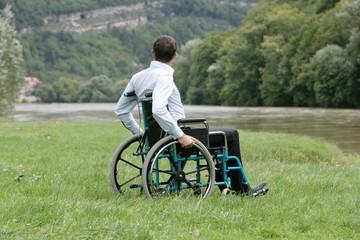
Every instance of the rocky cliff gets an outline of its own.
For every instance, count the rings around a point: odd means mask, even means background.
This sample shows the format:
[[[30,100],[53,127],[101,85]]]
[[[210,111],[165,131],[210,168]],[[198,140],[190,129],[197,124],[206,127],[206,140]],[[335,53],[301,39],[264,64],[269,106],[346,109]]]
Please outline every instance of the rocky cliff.
[[[153,1],[149,4],[141,3],[131,5],[110,7],[89,11],[85,11],[68,14],[52,15],[46,16],[43,20],[44,24],[42,28],[48,30],[55,32],[64,31],[71,32],[78,35],[90,32],[101,32],[113,27],[131,29],[136,29],[144,25],[149,23],[149,16],[155,16],[163,13],[157,10],[162,7],[166,0],[160,0],[158,1]],[[255,6],[257,1],[251,2],[240,1],[232,4],[239,4],[242,6]],[[34,29],[30,28],[25,28],[20,32],[23,34],[29,33]],[[229,1],[224,0],[224,1],[219,2],[223,4],[229,4]]]

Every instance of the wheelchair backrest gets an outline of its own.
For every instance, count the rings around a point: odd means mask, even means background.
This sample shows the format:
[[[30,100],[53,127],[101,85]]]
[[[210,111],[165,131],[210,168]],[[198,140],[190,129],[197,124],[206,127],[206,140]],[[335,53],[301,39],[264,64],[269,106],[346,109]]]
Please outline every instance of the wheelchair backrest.
[[[141,101],[143,114],[144,123],[145,129],[147,132],[148,141],[149,147],[151,147],[162,138],[165,136],[165,133],[154,118],[152,112],[152,100],[147,101],[143,100],[145,101]]]
[[[142,110],[143,114],[144,125],[145,131],[145,135],[147,143],[147,147],[151,148],[158,141],[165,136],[165,133],[154,118],[152,112],[152,92],[145,94],[146,99],[142,100],[141,101]],[[124,94],[127,97],[137,96],[136,95],[135,91],[131,91]]]

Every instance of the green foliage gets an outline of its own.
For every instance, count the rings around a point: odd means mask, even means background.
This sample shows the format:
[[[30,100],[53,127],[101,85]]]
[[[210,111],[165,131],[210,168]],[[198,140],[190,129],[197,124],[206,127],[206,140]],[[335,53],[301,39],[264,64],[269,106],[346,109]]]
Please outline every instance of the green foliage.
[[[341,107],[352,106],[352,102],[348,99],[350,91],[348,81],[352,76],[354,67],[351,62],[346,60],[344,54],[344,50],[340,47],[336,45],[330,45],[317,52],[312,63],[313,67],[313,74],[311,75],[315,80],[314,88],[315,92],[315,96],[318,104],[323,107]]]
[[[247,9],[243,7],[239,4],[222,4],[216,1],[200,0],[171,0],[165,2],[162,8],[162,12],[169,17],[172,14],[183,17],[195,17],[193,16],[202,17],[210,17],[221,20],[224,20],[235,26],[240,24],[243,18],[245,17]]]
[[[11,24],[13,15],[8,5],[4,10],[0,12],[0,116],[6,116],[10,114],[13,110],[14,105],[18,92],[24,83],[24,76],[22,63],[23,65],[22,47],[20,43],[17,39],[16,32]]]
[[[207,95],[206,98],[209,99],[205,102],[212,104],[217,104],[217,105],[221,103],[220,98],[220,93],[219,89],[221,89],[225,80],[224,73],[224,67],[220,65],[214,64],[213,64],[209,66],[207,70],[208,76],[206,84]]]
[[[186,99],[188,103],[193,104],[202,104],[206,103],[211,104],[217,104],[219,103],[216,95],[212,94],[212,95],[209,94],[208,87],[216,87],[216,80],[213,78],[217,76],[214,73],[212,76],[212,85],[208,85],[209,81],[209,69],[211,65],[215,63],[218,58],[219,54],[219,50],[222,44],[224,38],[223,34],[216,33],[209,36],[203,41],[198,45],[192,56],[189,76],[190,80],[189,89],[187,94],[188,98]],[[194,96],[196,93],[196,97]]]
[[[82,102],[107,102],[111,101],[113,93],[113,91],[111,87],[112,83],[110,79],[107,77],[103,75],[95,77],[92,78],[88,81],[80,86],[79,91],[79,101]]]
[[[262,76],[262,85],[260,86],[261,96],[264,100],[264,104],[268,106],[282,106],[291,105],[291,100],[289,95],[287,94],[289,86],[289,81],[279,81],[279,75],[278,71],[281,60],[283,55],[282,51],[283,51],[282,47],[285,41],[282,35],[278,35],[276,36],[265,36],[264,40],[261,44],[261,52],[264,58],[266,63],[264,67],[260,69]]]
[[[359,33],[360,19],[359,15],[360,1],[335,1],[329,0],[306,1],[264,0],[248,12],[248,16],[236,32],[227,32],[218,49],[216,60],[211,62],[211,66],[220,66],[216,73],[215,84],[208,84],[210,74],[204,70],[206,66],[210,66],[209,59],[212,55],[213,45],[199,45],[194,52],[198,51],[202,53],[196,61],[191,60],[191,69],[197,69],[192,78],[196,79],[195,86],[206,94],[220,92],[218,99],[210,104],[235,105],[305,106],[340,107],[360,107],[360,87],[359,83],[360,69],[359,61],[360,37]],[[213,37],[207,36],[203,42],[209,41]],[[189,90],[194,91],[191,84]],[[202,104],[208,103],[202,100]]]
[[[232,27],[228,22],[208,17],[196,17],[198,18],[190,17],[180,18],[175,20],[163,18],[158,20],[156,23],[142,27],[136,31],[124,29],[119,29],[115,28],[111,29],[111,35],[120,40],[122,44],[134,54],[136,62],[143,64],[147,66],[150,60],[152,59],[151,52],[153,42],[156,37],[162,34],[167,34],[173,36],[176,40],[178,45],[180,46],[184,45],[187,41],[200,38],[204,38],[208,33],[216,30],[223,31],[227,30]]]
[[[337,3],[341,0],[323,0],[319,2],[316,10],[318,14],[322,12],[330,9],[334,7],[336,3]]]
[[[120,41],[108,34],[99,34],[85,35],[75,38],[69,33],[62,32],[58,33],[54,33],[47,31],[39,31],[32,34],[25,35],[22,40],[24,44],[24,58],[26,62],[27,71],[29,75],[36,76],[44,82],[51,82],[48,78],[48,73],[56,70],[64,73],[62,75],[69,74],[79,75],[82,78],[90,78],[97,75],[104,74],[110,77],[120,76],[134,71],[134,65],[127,59],[131,59],[131,53],[124,47]],[[40,42],[43,44],[38,44]]]
[[[77,94],[79,89],[80,83],[79,81],[67,78],[60,78],[59,81],[55,82],[53,85],[57,96],[56,101],[57,102],[77,102],[78,95]]]
[[[56,101],[57,94],[56,93],[52,84],[48,83],[43,83],[36,88],[35,92],[35,96],[39,97],[43,103],[51,103]]]
[[[190,70],[192,63],[192,58],[194,51],[199,44],[200,44],[201,40],[197,39],[196,40],[192,40],[188,41],[185,45],[181,46],[181,55],[179,55],[175,58],[174,63],[175,68],[176,66],[176,70],[174,73],[174,80],[179,91],[181,95],[182,101],[183,99],[184,103],[187,97],[187,91],[189,87],[191,82],[190,75]]]
[[[220,58],[225,66],[225,83],[220,93],[220,98],[223,105],[233,105],[237,106],[241,105],[250,106],[254,106],[259,105],[261,100],[260,97],[259,82],[260,74],[259,69],[254,68],[254,66],[258,66],[262,60],[258,52],[254,52],[251,44],[243,37],[234,36],[236,37],[231,38],[227,44],[226,48],[229,47],[222,58]]]

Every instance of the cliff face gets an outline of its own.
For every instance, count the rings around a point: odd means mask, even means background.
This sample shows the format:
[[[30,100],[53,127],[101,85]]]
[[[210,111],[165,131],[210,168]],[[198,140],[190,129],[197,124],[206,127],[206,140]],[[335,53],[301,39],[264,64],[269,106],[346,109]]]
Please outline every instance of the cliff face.
[[[45,26],[47,24],[60,22],[71,21],[75,21],[83,19],[89,19],[104,16],[111,16],[118,15],[123,13],[139,11],[144,11],[145,9],[145,4],[143,3],[138,3],[138,4],[127,6],[122,6],[110,7],[94,10],[92,11],[78,12],[71,14],[62,14],[58,16],[54,15],[47,16],[44,18],[44,22]]]
[[[162,15],[160,9],[167,0],[160,0],[158,1],[153,1],[149,4],[141,3],[131,5],[110,7],[89,11],[78,12],[69,14],[51,15],[44,17],[43,22],[44,22],[43,29],[55,32],[64,31],[71,32],[75,34],[82,34],[90,32],[100,32],[113,27],[131,29],[136,29],[142,26],[150,23],[147,16],[157,16]],[[235,3],[231,1],[231,4],[239,4],[242,6],[254,6],[258,1],[252,2],[239,1]],[[29,33],[34,29],[30,28],[25,28],[20,32],[23,34]],[[222,4],[230,4],[225,0],[218,2]]]
[[[148,23],[147,16],[150,13],[155,13],[156,9],[162,6],[165,0],[152,2],[150,6],[143,3],[134,4],[134,5],[110,7],[90,11],[78,12],[70,14],[52,15],[44,17],[44,24],[43,28],[49,30],[57,32],[60,31],[68,31],[77,34],[81,34],[89,32],[100,32],[112,27],[132,29],[135,29]]]

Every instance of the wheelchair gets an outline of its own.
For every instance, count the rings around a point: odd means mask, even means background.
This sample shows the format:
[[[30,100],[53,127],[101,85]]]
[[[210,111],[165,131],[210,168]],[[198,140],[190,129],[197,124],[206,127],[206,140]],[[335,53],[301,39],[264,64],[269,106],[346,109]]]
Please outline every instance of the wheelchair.
[[[178,120],[178,124],[187,135],[191,136],[195,143],[192,147],[187,149],[182,148],[178,140],[166,135],[152,116],[152,92],[145,95],[146,99],[142,100],[139,109],[142,109],[144,132],[140,134],[131,136],[119,145],[114,154],[111,162],[110,171],[110,180],[114,191],[119,194],[123,194],[133,189],[138,189],[150,198],[156,198],[161,196],[174,194],[183,196],[193,195],[205,198],[211,195],[216,186],[222,186],[224,194],[231,188],[231,179],[227,177],[229,172],[235,170],[242,170],[244,184],[250,189],[250,186],[242,166],[241,162],[237,157],[228,155],[228,148],[225,132],[209,132],[209,127],[205,118],[188,118]],[[221,135],[224,139],[224,146],[209,147],[209,137],[213,135]],[[215,181],[215,171],[222,171],[220,181]],[[228,166],[227,162],[231,159],[235,159],[237,166]],[[124,94],[128,97],[136,97],[135,92]]]

